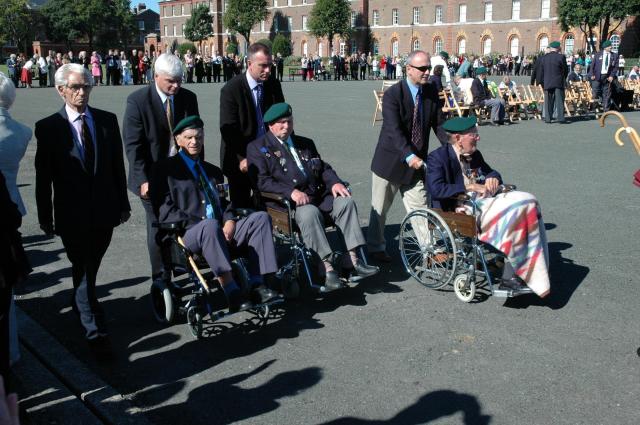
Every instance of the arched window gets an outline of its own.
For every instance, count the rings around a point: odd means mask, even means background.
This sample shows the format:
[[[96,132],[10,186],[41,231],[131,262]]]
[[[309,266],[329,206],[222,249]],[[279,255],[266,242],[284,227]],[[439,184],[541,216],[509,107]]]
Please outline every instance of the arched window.
[[[621,39],[619,35],[615,34],[610,37],[610,40],[612,44],[612,51],[616,52],[617,53],[618,52],[621,41]]]
[[[378,40],[374,40],[373,42],[373,46],[372,51],[373,49],[373,55],[377,55],[379,52],[379,44]]]
[[[460,38],[458,41],[458,54],[461,55],[465,54],[466,52],[466,39],[464,38]]]
[[[318,45],[318,55],[321,57],[323,57],[324,49],[323,43],[321,41]]]
[[[569,34],[565,37],[564,44],[564,53],[569,54],[573,54],[574,48],[575,37],[571,34]]]
[[[443,42],[442,38],[438,37],[437,36],[434,40],[434,53],[437,54],[442,51],[444,50],[443,47]]]
[[[339,54],[342,56],[346,54],[346,43],[344,41],[340,41],[339,48]]]
[[[394,38],[391,43],[391,48],[392,56],[394,56],[394,57],[399,55],[399,44],[398,40]]]
[[[307,55],[308,53],[308,45],[306,41],[302,41],[301,46],[301,54],[303,55]]]
[[[519,39],[517,36],[513,36],[510,40],[510,55],[514,57],[519,55]]]
[[[484,55],[488,55],[491,53],[492,45],[492,39],[489,37],[485,37],[482,43],[482,54]]]
[[[418,39],[414,39],[412,43],[412,51],[420,50],[420,40]]]
[[[543,51],[548,47],[549,41],[548,37],[545,33],[545,35],[541,35],[538,40],[538,49],[539,51]]]

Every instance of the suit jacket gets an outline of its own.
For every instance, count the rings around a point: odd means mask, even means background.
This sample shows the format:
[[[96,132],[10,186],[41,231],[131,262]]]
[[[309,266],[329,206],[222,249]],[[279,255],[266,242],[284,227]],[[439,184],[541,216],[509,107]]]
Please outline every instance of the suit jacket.
[[[576,71],[572,71],[568,74],[567,78],[567,82],[569,83],[574,82],[579,82],[584,81],[584,79],[582,75],[575,72]]]
[[[458,194],[465,193],[464,176],[456,152],[449,143],[436,149],[430,153],[427,159],[427,185],[431,200],[431,206],[434,208],[440,208],[446,211],[451,211],[455,209],[457,203],[456,199],[451,198]],[[480,151],[476,150],[471,156],[470,168],[478,170],[478,174],[486,178],[495,177],[502,183],[502,179],[499,173],[491,168],[484,160]]]
[[[240,160],[246,158],[247,145],[257,137],[257,121],[254,98],[248,83],[245,72],[236,76],[226,83],[220,93],[220,129],[222,138],[220,152],[222,169],[227,177],[240,173],[238,166]],[[285,102],[280,83],[274,76],[263,83],[263,103],[261,110],[263,114],[275,103]]]
[[[480,104],[484,101],[493,98],[491,91],[486,86],[486,89],[482,81],[478,78],[474,78],[471,85],[471,91],[473,98],[473,104]]]
[[[29,142],[32,136],[32,130],[28,127],[12,119],[7,110],[0,107],[0,169],[6,180],[6,184],[12,200],[17,206],[22,215],[26,215],[26,210],[17,186],[17,177],[19,169],[19,164],[25,153]]]
[[[330,165],[322,160],[312,140],[301,136],[291,135],[292,142],[305,171],[304,174],[297,165],[290,151],[269,131],[268,133],[249,144],[247,154],[250,170],[250,176],[260,191],[276,193],[291,200],[290,196],[294,189],[304,192],[310,197],[313,204],[323,211],[330,212],[333,206],[333,196],[330,190],[334,184],[342,182]]]
[[[437,127],[439,105],[438,94],[433,84],[427,84],[423,86],[422,95],[422,124],[423,146],[419,151],[411,140],[414,105],[414,100],[408,85],[406,81],[401,81],[385,91],[383,98],[383,122],[378,141],[372,161],[371,170],[377,175],[395,184],[410,184],[415,174],[415,170],[409,167],[405,160],[410,154],[414,154],[423,159],[427,156],[430,129]]]
[[[559,88],[564,89],[568,71],[565,56],[558,52],[553,51],[546,54],[541,58],[542,64],[539,70],[540,72],[537,78],[538,82],[542,85],[545,90],[550,90]]]
[[[148,182],[151,165],[155,162],[168,156],[170,146],[169,142],[172,138],[167,120],[164,106],[154,84],[151,84],[130,94],[127,100],[123,129],[123,138],[129,164],[129,175],[128,186],[133,193],[139,196],[140,187],[144,182]],[[182,87],[174,97],[173,107],[174,125],[187,116],[199,115],[197,99],[196,94]]]
[[[39,223],[43,226],[55,225],[56,232],[60,234],[98,227],[114,227],[120,224],[121,214],[131,210],[127,196],[122,144],[119,127],[116,116],[109,112],[89,107],[95,126],[96,150],[95,172],[93,176],[85,170],[84,163],[79,149],[73,138],[72,131],[64,106],[60,111],[37,122],[35,128],[37,147],[35,159],[36,181],[36,199]]]
[[[530,82],[530,85],[534,85],[541,84],[542,79],[541,81],[540,75],[542,66],[542,61],[544,56],[538,56],[532,65],[532,70]]]
[[[206,218],[206,198],[194,176],[180,155],[175,156],[161,160],[153,165],[151,173],[150,194],[152,203],[159,222],[164,223],[184,222],[187,229]],[[220,168],[202,160],[202,165],[215,191],[216,185],[224,183],[224,176]],[[219,197],[220,202],[219,206],[223,221],[231,220],[235,218],[232,206],[224,197]]]
[[[596,55],[591,65],[591,71],[590,76],[595,76],[595,79],[598,80],[612,76],[615,77],[618,75],[619,54],[612,51],[610,52],[609,63],[606,74],[602,75],[601,71],[604,59],[604,51],[599,51]]]

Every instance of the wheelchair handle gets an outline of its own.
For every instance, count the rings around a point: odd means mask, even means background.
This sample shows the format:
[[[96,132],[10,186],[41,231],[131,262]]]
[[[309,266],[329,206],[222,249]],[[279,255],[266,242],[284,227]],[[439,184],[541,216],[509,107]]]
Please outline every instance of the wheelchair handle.
[[[497,192],[495,193],[506,193],[517,190],[516,189],[516,186],[511,184],[504,184],[500,185]]]

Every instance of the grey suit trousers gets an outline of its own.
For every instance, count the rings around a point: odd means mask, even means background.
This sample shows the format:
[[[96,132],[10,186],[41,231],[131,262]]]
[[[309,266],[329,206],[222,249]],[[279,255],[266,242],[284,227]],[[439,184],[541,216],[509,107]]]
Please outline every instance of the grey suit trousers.
[[[272,228],[270,219],[266,212],[255,212],[237,221],[234,235],[231,241],[227,242],[222,231],[223,225],[215,219],[205,219],[189,228],[182,237],[187,249],[196,254],[200,254],[205,258],[213,273],[217,276],[232,270],[231,263],[232,258],[229,252],[229,245],[242,250],[247,250],[248,267],[250,276],[257,276],[277,272],[277,264],[272,234]]]
[[[322,212],[314,205],[308,204],[296,208],[295,213],[295,220],[301,232],[302,239],[306,247],[318,254],[320,258],[324,259],[328,257],[333,251],[330,246],[325,233],[325,225]],[[336,197],[333,202],[333,207],[330,214],[336,225],[340,229],[343,234],[346,246],[349,251],[365,244],[364,236],[358,219],[357,208],[354,200],[350,197]]]

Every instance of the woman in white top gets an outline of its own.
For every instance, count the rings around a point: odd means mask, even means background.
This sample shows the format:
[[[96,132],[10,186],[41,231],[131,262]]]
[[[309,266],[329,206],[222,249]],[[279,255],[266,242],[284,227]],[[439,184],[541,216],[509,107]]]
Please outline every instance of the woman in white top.
[[[619,62],[618,64],[619,70],[618,74],[624,76],[625,60],[622,54],[620,54],[619,57]]]
[[[374,57],[371,64],[374,77],[376,80],[379,79],[379,64],[380,64],[377,58],[378,57]]]

